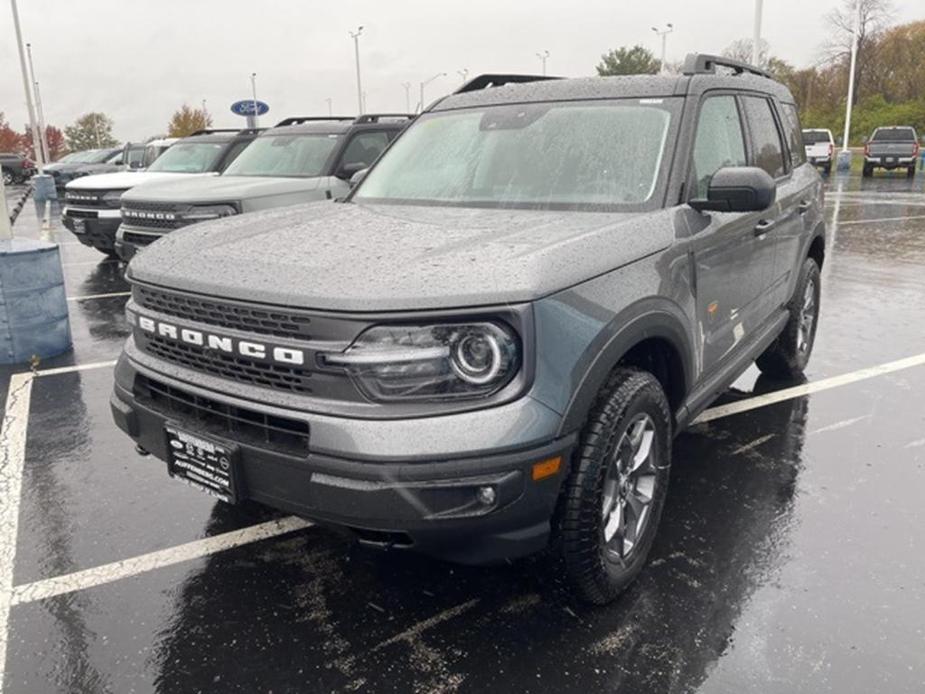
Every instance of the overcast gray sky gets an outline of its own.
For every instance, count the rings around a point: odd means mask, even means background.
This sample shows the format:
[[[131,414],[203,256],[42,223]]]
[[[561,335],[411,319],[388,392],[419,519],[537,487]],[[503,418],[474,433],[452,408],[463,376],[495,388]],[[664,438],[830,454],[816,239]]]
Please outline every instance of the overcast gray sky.
[[[250,97],[249,73],[257,72],[258,98],[269,103],[271,111],[260,123],[266,126],[288,115],[327,114],[326,98],[332,98],[335,112],[349,115],[357,112],[353,44],[347,32],[362,23],[361,63],[368,110],[405,110],[404,82],[413,82],[412,103],[416,102],[418,83],[440,72],[449,73],[427,87],[427,102],[461,83],[456,71],[467,67],[470,77],[481,72],[539,72],[538,51],[549,50],[548,72],[568,76],[590,75],[602,52],[621,45],[640,43],[659,53],[660,43],[649,27],[671,21],[676,31],[668,37],[668,60],[679,60],[690,51],[719,52],[734,39],[751,36],[754,0],[536,0],[503,2],[499,0],[267,0],[252,2],[228,0],[19,0],[24,40],[32,43],[48,123],[62,127],[91,109],[106,112],[114,119],[116,137],[135,141],[165,131],[171,113],[184,102],[197,107],[204,98],[217,126],[243,126],[243,119],[228,112],[231,101]],[[815,62],[827,28],[822,16],[841,0],[764,0],[764,34],[774,53],[801,67]],[[27,120],[9,3],[0,4],[0,108],[17,129]],[[894,0],[896,22],[925,18],[924,0]]]

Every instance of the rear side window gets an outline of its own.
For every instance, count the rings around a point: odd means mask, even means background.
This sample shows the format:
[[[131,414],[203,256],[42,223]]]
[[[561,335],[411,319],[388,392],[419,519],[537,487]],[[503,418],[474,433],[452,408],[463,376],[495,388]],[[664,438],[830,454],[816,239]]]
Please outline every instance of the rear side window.
[[[775,178],[783,176],[787,170],[781,138],[772,110],[770,102],[766,98],[746,96],[742,100],[750,134],[753,153],[754,165],[763,169]]]
[[[805,130],[801,132],[804,145],[810,145],[824,143],[833,143],[830,134],[824,130]]]
[[[907,142],[916,141],[915,131],[911,128],[888,128],[886,129],[878,129],[873,135],[872,140],[879,142]]]
[[[806,163],[805,151],[800,123],[798,113],[795,105],[784,103],[782,107],[784,122],[788,140],[792,167],[796,167]]]
[[[747,164],[742,127],[734,96],[715,96],[705,100],[701,108],[694,142],[692,179],[694,187],[693,194],[694,198],[706,198],[711,177],[720,168],[734,166],[743,166]]]
[[[377,132],[368,132],[355,135],[346,148],[341,159],[341,167],[356,164],[362,164],[368,167],[376,160],[388,144],[390,140],[388,134],[382,130]]]

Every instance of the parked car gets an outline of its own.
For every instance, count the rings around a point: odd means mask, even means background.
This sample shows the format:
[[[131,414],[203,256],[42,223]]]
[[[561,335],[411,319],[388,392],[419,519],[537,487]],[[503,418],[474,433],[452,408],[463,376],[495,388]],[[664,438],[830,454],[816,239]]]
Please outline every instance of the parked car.
[[[825,174],[831,174],[835,150],[835,141],[832,132],[827,129],[803,129],[802,136],[807,160],[814,166],[822,168]]]
[[[87,175],[94,167],[106,170],[117,170],[116,165],[106,166],[113,161],[121,157],[122,147],[81,151],[75,154],[67,161],[60,161],[43,168],[43,172],[49,174],[53,177],[56,187],[59,191],[63,190],[68,183],[76,178]]]
[[[135,187],[122,198],[122,224],[117,234],[116,251],[123,260],[128,260],[139,250],[173,230],[200,221],[316,200],[328,200],[344,196],[349,192],[349,178],[360,170],[368,168],[409,121],[411,116],[404,114],[366,114],[358,118],[300,117],[286,119],[254,140],[220,176],[195,180],[171,180],[154,182]]]
[[[673,438],[751,365],[784,378],[801,375],[811,355],[818,318],[825,236],[822,181],[805,157],[796,107],[788,89],[757,68],[719,57],[691,55],[681,75],[567,79],[482,75],[429,107],[399,136],[342,204],[313,203],[205,222],[167,236],[133,259],[126,271],[133,290],[126,311],[132,333],[116,366],[111,408],[117,425],[143,450],[166,462],[167,473],[228,502],[252,500],[351,530],[365,545],[412,550],[466,563],[496,562],[540,551],[551,543],[577,596],[598,604],[614,599],[642,569],[656,532],[667,489]]]
[[[918,136],[914,128],[906,126],[877,127],[865,145],[864,156],[863,177],[871,177],[876,167],[889,169],[906,168],[908,178],[914,177],[920,148]]]
[[[177,142],[181,138],[160,138],[145,143],[144,156],[141,171],[150,166],[153,162],[171,146]]]
[[[34,163],[29,159],[20,154],[4,152],[6,153],[0,153],[0,170],[2,170],[3,181],[5,185],[10,185],[23,183],[31,177],[36,171]]]
[[[117,230],[122,220],[120,211],[122,194],[136,185],[151,181],[178,178],[187,180],[196,175],[216,175],[227,167],[258,134],[257,130],[202,130],[174,144],[162,154],[144,171],[127,171],[81,178],[67,185],[65,193],[65,205],[62,211],[62,223],[85,245],[93,247],[111,257],[116,257],[115,240]]]

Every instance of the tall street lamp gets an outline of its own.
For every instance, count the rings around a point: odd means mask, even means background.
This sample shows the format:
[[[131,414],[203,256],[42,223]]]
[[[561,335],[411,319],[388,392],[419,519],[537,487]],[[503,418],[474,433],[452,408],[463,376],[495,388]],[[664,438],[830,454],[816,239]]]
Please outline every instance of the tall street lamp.
[[[363,31],[363,27],[361,24],[355,32],[348,32],[354,42],[355,52],[356,75],[358,106],[358,115],[362,115],[364,110],[363,105],[363,95],[361,83],[361,77],[359,53],[359,38]]]
[[[467,82],[468,78],[469,70],[466,68],[464,68],[460,70],[457,70],[457,74],[459,74],[462,80],[463,85]]]
[[[256,73],[251,73],[252,97],[252,104],[253,112],[251,117],[251,121],[247,126],[254,129],[258,127],[258,110],[256,86]]]
[[[325,100],[327,104],[327,108],[329,117],[333,115],[332,102],[332,98],[329,97],[325,99]]]
[[[26,46],[28,58],[29,70],[31,76],[35,97],[35,104],[37,112],[37,123],[40,133],[39,144],[42,148],[42,159],[48,163],[50,159],[42,101],[40,91],[40,86],[35,73],[32,56],[31,43],[27,43]]]
[[[845,126],[842,149],[838,159],[837,168],[842,169],[850,168],[850,161],[849,142],[854,91],[858,45],[858,39],[861,21],[861,0],[856,0],[856,5],[853,26],[853,33],[850,57],[848,91],[846,107]]]
[[[40,171],[42,170],[44,166],[36,117],[32,96],[32,92],[28,75],[27,70],[25,53],[23,49],[22,37],[16,0],[11,0],[12,11],[13,15],[17,46],[19,55],[24,89],[31,130],[33,135],[33,146],[36,162]]]
[[[651,30],[661,37],[661,72],[665,72],[666,68],[666,45],[667,35],[673,32],[674,28],[672,23],[666,23],[665,28],[661,29],[653,26]]]
[[[763,0],[755,0],[755,11],[753,33],[752,52],[751,61],[754,66],[759,66],[760,56],[761,29],[763,9]]]
[[[410,82],[403,82],[402,85],[405,91],[406,109],[406,113],[410,113],[411,111],[410,96],[410,92],[412,85]]]
[[[541,52],[537,52],[536,55],[540,60],[542,65],[542,75],[545,76],[546,74],[546,68],[547,60],[551,53],[547,49]]]
[[[429,79],[420,83],[420,98],[419,111],[423,112],[424,104],[424,90],[426,85],[441,77],[446,76],[446,72],[440,72],[435,75]]]

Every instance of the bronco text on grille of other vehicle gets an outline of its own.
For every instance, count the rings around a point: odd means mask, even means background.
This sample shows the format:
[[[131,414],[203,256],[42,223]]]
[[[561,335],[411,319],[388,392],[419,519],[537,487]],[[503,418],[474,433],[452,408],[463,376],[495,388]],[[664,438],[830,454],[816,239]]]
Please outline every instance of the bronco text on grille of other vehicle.
[[[461,562],[497,562],[550,548],[578,595],[599,604],[615,598],[642,569],[656,532],[668,485],[673,437],[753,363],[775,378],[798,377],[811,355],[819,314],[820,274],[825,252],[821,178],[805,158],[796,107],[788,90],[752,66],[703,55],[689,56],[681,76],[566,79],[495,75],[480,76],[426,110],[389,147],[342,204],[315,203],[205,222],[168,235],[131,261],[132,298],[126,309],[133,332],[116,367],[112,409],[116,422],[143,449],[166,461],[168,473],[229,503],[252,500],[352,530],[361,543],[419,551]]]

